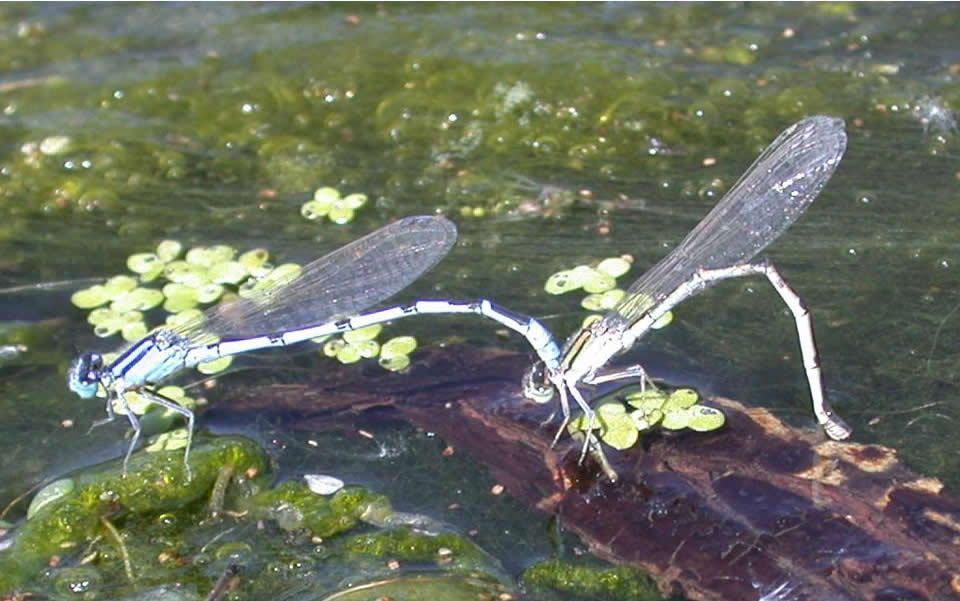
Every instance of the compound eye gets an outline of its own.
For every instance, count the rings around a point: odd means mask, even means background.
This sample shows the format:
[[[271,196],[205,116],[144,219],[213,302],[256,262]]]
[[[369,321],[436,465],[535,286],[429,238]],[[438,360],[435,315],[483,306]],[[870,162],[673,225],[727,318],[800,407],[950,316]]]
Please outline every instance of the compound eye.
[[[96,394],[100,380],[103,375],[103,357],[97,353],[84,353],[74,361],[68,373],[68,387],[83,398],[93,398]]]
[[[523,391],[525,396],[530,399],[539,404],[545,403],[551,400],[554,395],[554,386],[548,381],[546,367],[543,363],[538,361],[525,375],[523,381]]]
[[[84,353],[80,358],[81,374],[81,378],[84,383],[95,383],[99,381],[100,375],[103,365],[103,357],[98,353]]]

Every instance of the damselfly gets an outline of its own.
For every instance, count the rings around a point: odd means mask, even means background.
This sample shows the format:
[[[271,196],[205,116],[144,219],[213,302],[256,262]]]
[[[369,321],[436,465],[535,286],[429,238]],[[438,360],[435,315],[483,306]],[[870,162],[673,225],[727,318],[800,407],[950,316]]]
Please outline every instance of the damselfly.
[[[524,378],[526,395],[542,403],[558,391],[563,418],[558,437],[570,419],[569,394],[592,423],[595,416],[579,386],[635,377],[647,378],[641,365],[600,373],[614,356],[627,350],[675,305],[722,280],[755,275],[766,276],[794,316],[815,416],[830,437],[839,440],[849,437],[851,429],[834,413],[826,397],[811,317],[805,304],[772,263],[766,260],[753,261],[755,256],[780,236],[812,203],[835,170],[845,150],[846,138],[842,119],[816,115],[790,126],[775,139],[719,202],[673,251],[639,278],[612,310],[568,339],[559,362],[541,361]],[[583,449],[585,454],[591,440],[588,436]]]
[[[273,347],[280,347],[418,314],[475,314],[485,316],[524,335],[547,365],[556,365],[560,352],[549,332],[535,320],[512,312],[485,300],[473,301],[424,300],[365,314],[356,314],[402,290],[446,255],[458,238],[455,225],[444,217],[416,216],[398,220],[305,266],[299,276],[290,281],[277,281],[254,290],[253,294],[208,308],[200,318],[174,328],[160,328],[128,347],[108,365],[99,352],[84,352],[73,362],[68,375],[68,387],[82,398],[93,398],[101,386],[106,393],[106,418],[93,425],[99,425],[115,419],[114,401],[122,408],[134,430],[124,461],[124,472],[141,433],[140,422],[130,409],[124,393],[136,390],[153,402],[183,416],[187,422],[187,444],[184,457],[187,472],[194,422],[194,412],[157,393],[154,386],[180,370],[223,357]]]

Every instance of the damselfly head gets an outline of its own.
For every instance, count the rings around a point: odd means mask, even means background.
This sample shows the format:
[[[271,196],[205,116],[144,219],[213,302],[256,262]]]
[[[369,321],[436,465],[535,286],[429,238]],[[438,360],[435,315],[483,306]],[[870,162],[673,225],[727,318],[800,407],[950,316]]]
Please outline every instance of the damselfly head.
[[[100,381],[104,364],[102,355],[94,352],[86,352],[78,356],[71,365],[68,372],[68,385],[70,389],[83,399],[93,398],[96,394]]]
[[[548,372],[543,361],[536,361],[524,375],[522,385],[524,396],[529,399],[539,404],[544,404],[552,400],[555,393],[555,389],[548,376]]]

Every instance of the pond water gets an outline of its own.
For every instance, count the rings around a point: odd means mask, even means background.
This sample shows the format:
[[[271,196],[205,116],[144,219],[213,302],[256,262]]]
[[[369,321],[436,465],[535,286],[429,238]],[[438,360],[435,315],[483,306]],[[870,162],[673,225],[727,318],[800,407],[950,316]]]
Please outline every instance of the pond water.
[[[4,506],[37,482],[121,455],[125,444],[120,425],[85,431],[104,410],[99,402],[80,402],[64,384],[76,348],[108,351],[124,344],[118,336],[99,340],[69,297],[78,290],[126,270],[127,257],[173,238],[187,247],[228,243],[242,251],[266,247],[278,262],[311,260],[402,216],[443,213],[457,223],[460,239],[445,260],[397,297],[486,298],[541,319],[561,339],[577,329],[585,315],[578,293],[550,296],[542,288],[550,273],[628,253],[635,263],[620,284],[627,285],[682,238],[780,131],[808,114],[829,114],[846,120],[847,153],[821,197],[766,253],[812,309],[828,390],[835,408],[854,427],[854,441],[892,446],[910,468],[960,490],[960,440],[954,434],[960,411],[960,138],[950,107],[960,108],[960,10],[955,4],[610,4],[353,4],[7,5],[0,7],[0,343],[0,501]],[[766,281],[736,279],[678,306],[672,324],[649,335],[622,361],[647,363],[654,376],[767,407],[795,427],[813,427],[793,320]],[[396,436],[407,455],[379,471],[372,460],[350,473],[404,511],[430,513],[472,495],[486,495],[493,482],[464,456],[445,473],[414,464],[433,452],[435,442],[401,427]],[[546,518],[506,499],[478,515],[478,542],[514,576],[543,556],[575,553],[576,540],[560,546]],[[460,341],[524,351],[523,342],[474,319],[424,317],[390,325],[385,337],[412,334],[426,347]],[[346,224],[303,218],[300,206],[324,185],[369,198]],[[280,473],[311,471],[310,455],[279,467]],[[297,445],[303,436],[258,429]],[[229,399],[207,396],[220,413],[229,411]],[[263,356],[272,371],[283,362]]]

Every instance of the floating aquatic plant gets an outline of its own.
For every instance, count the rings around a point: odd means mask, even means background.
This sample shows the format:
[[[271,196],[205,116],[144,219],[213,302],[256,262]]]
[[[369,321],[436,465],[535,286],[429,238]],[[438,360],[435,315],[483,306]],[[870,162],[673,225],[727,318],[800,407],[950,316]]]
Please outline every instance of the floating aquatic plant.
[[[593,265],[581,265],[554,273],[546,281],[544,289],[548,294],[557,295],[581,289],[589,294],[581,300],[581,306],[589,311],[596,312],[605,312],[614,308],[625,296],[625,291],[617,287],[617,278],[627,273],[632,266],[632,260],[627,256],[605,258]],[[672,310],[668,312],[650,327],[657,329],[664,327],[673,320]]]
[[[581,414],[571,420],[568,426],[570,432],[585,432],[588,428],[604,443],[618,450],[630,448],[638,442],[641,433],[659,425],[662,429],[675,431],[687,429],[699,432],[706,432],[718,429],[724,425],[725,418],[722,412],[715,408],[699,404],[699,394],[693,389],[679,389],[669,392],[649,387],[602,401],[594,407],[595,417],[591,425],[585,415]]]

